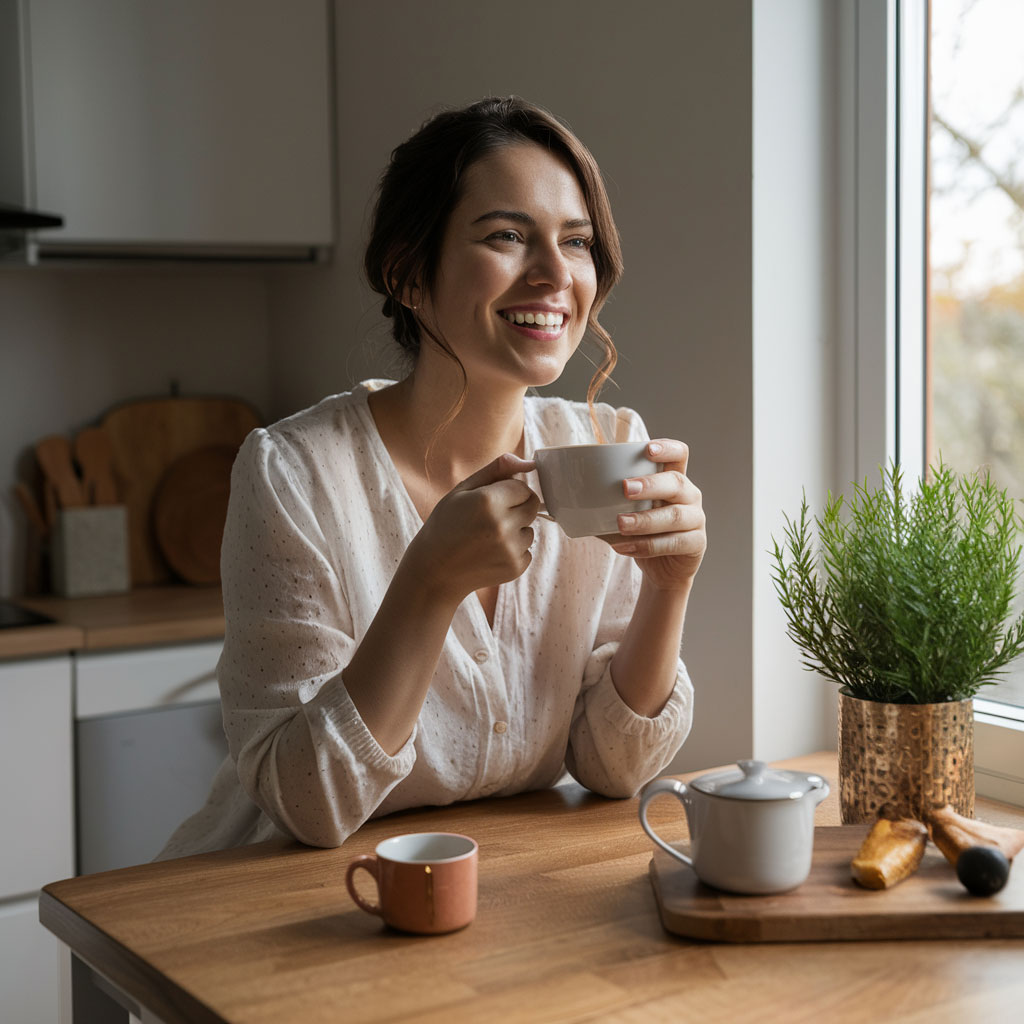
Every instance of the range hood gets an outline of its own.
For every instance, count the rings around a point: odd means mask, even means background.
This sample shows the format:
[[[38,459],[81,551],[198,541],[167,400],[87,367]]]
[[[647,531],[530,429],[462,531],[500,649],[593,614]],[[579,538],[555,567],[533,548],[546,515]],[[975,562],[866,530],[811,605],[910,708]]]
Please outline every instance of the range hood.
[[[0,231],[19,231],[62,227],[65,219],[57,215],[0,204]]]
[[[175,0],[171,3],[139,3],[117,0],[0,0],[0,260],[34,265],[72,261],[322,262],[334,246],[334,150],[332,50],[332,0],[216,0]]]
[[[37,230],[53,229],[62,227],[65,219],[58,215],[0,203],[0,261],[23,261],[30,249],[29,234]]]

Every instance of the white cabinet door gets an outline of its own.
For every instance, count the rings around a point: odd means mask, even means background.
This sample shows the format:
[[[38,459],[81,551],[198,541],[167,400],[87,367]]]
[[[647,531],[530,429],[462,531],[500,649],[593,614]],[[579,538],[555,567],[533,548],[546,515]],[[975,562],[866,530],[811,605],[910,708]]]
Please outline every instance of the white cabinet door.
[[[38,899],[33,897],[6,904],[0,903],[0,1019],[13,1024],[52,1024],[66,1018],[62,1011],[62,1000],[68,991],[62,988],[62,953],[59,941],[38,922]]]
[[[0,846],[0,898],[31,893],[45,884],[74,874],[72,743],[72,692],[70,656],[49,658],[0,663],[0,821],[4,833]]]
[[[328,0],[177,0],[153,3],[134,0],[28,0],[29,75],[34,148],[34,207],[62,214],[66,226],[39,235],[40,246],[69,244],[161,247],[328,246],[332,237],[330,21]]]

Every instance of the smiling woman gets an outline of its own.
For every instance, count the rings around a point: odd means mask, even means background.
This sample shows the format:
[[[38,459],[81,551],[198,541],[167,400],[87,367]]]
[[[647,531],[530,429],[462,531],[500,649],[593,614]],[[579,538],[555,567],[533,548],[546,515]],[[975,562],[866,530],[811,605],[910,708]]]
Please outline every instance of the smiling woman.
[[[531,149],[558,165],[563,180],[570,177],[579,197],[572,197],[581,212],[563,225],[565,231],[583,233],[572,245],[587,249],[596,285],[589,310],[574,325],[578,345],[586,328],[603,351],[587,397],[591,404],[616,364],[617,356],[613,341],[597,320],[600,310],[623,270],[619,238],[600,171],[590,152],[560,121],[542,109],[515,100],[487,100],[460,111],[444,111],[393,152],[391,163],[380,184],[373,231],[363,264],[370,285],[384,296],[383,315],[392,318],[395,340],[412,356],[418,355],[424,334],[459,363],[443,337],[433,334],[417,315],[416,303],[408,301],[422,288],[434,286],[452,212],[482,175],[472,173],[475,163],[515,148],[528,152],[520,162],[529,165]],[[512,203],[478,211],[479,226],[490,224],[496,238],[504,235],[509,245],[524,238],[524,229],[537,227],[529,213]],[[526,306],[521,308],[524,315],[535,311]]]
[[[582,144],[550,114],[515,98],[442,113],[396,150],[381,182],[365,266],[398,342],[413,359],[402,381],[371,381],[249,436],[236,462],[221,561],[227,636],[218,674],[230,751],[205,808],[181,827],[163,852],[167,857],[255,841],[282,832],[314,845],[337,846],[369,817],[401,809],[550,786],[567,770],[590,790],[610,796],[631,796],[670,761],[691,727],[692,687],[678,653],[688,597],[706,545],[700,493],[687,476],[688,448],[674,438],[650,441],[637,413],[593,402],[593,391],[614,362],[615,349],[596,316],[621,271],[620,245],[598,168]],[[659,471],[621,482],[623,498],[646,503],[619,517],[616,535],[570,539],[552,522],[540,518],[533,452],[542,447],[593,442],[591,418],[610,441],[639,441]],[[556,380],[589,329],[607,352],[587,404],[527,396],[529,388]]]

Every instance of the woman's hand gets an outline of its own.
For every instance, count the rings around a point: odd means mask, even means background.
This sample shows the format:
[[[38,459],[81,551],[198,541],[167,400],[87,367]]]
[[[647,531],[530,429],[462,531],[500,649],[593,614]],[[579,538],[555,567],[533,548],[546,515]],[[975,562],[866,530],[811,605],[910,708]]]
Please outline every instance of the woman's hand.
[[[648,457],[661,466],[656,474],[625,479],[623,486],[626,498],[655,501],[651,510],[619,515],[619,536],[606,538],[617,552],[635,557],[646,579],[660,591],[687,590],[701,563],[706,547],[705,519],[701,493],[686,475],[689,454],[688,445],[673,439],[656,439],[648,444]]]
[[[411,560],[415,570],[412,578],[421,580],[438,593],[458,602],[474,591],[498,585],[518,577],[530,564],[534,532],[531,526],[539,508],[540,499],[525,483],[512,477],[535,469],[535,464],[510,454],[504,454],[458,485],[440,500],[409,547],[406,558]]]

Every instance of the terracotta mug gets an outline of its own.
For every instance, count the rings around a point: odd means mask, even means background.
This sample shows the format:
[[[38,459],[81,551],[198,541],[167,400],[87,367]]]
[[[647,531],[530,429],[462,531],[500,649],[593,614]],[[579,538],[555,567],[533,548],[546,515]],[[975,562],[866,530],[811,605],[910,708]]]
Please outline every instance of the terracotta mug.
[[[451,833],[416,833],[392,837],[378,844],[374,853],[357,856],[347,866],[346,885],[353,900],[363,911],[380,916],[389,926],[403,931],[421,934],[440,934],[463,928],[474,920],[477,904],[478,845],[471,837]],[[357,893],[353,877],[360,868],[374,877],[378,890],[379,904],[370,903]]]

